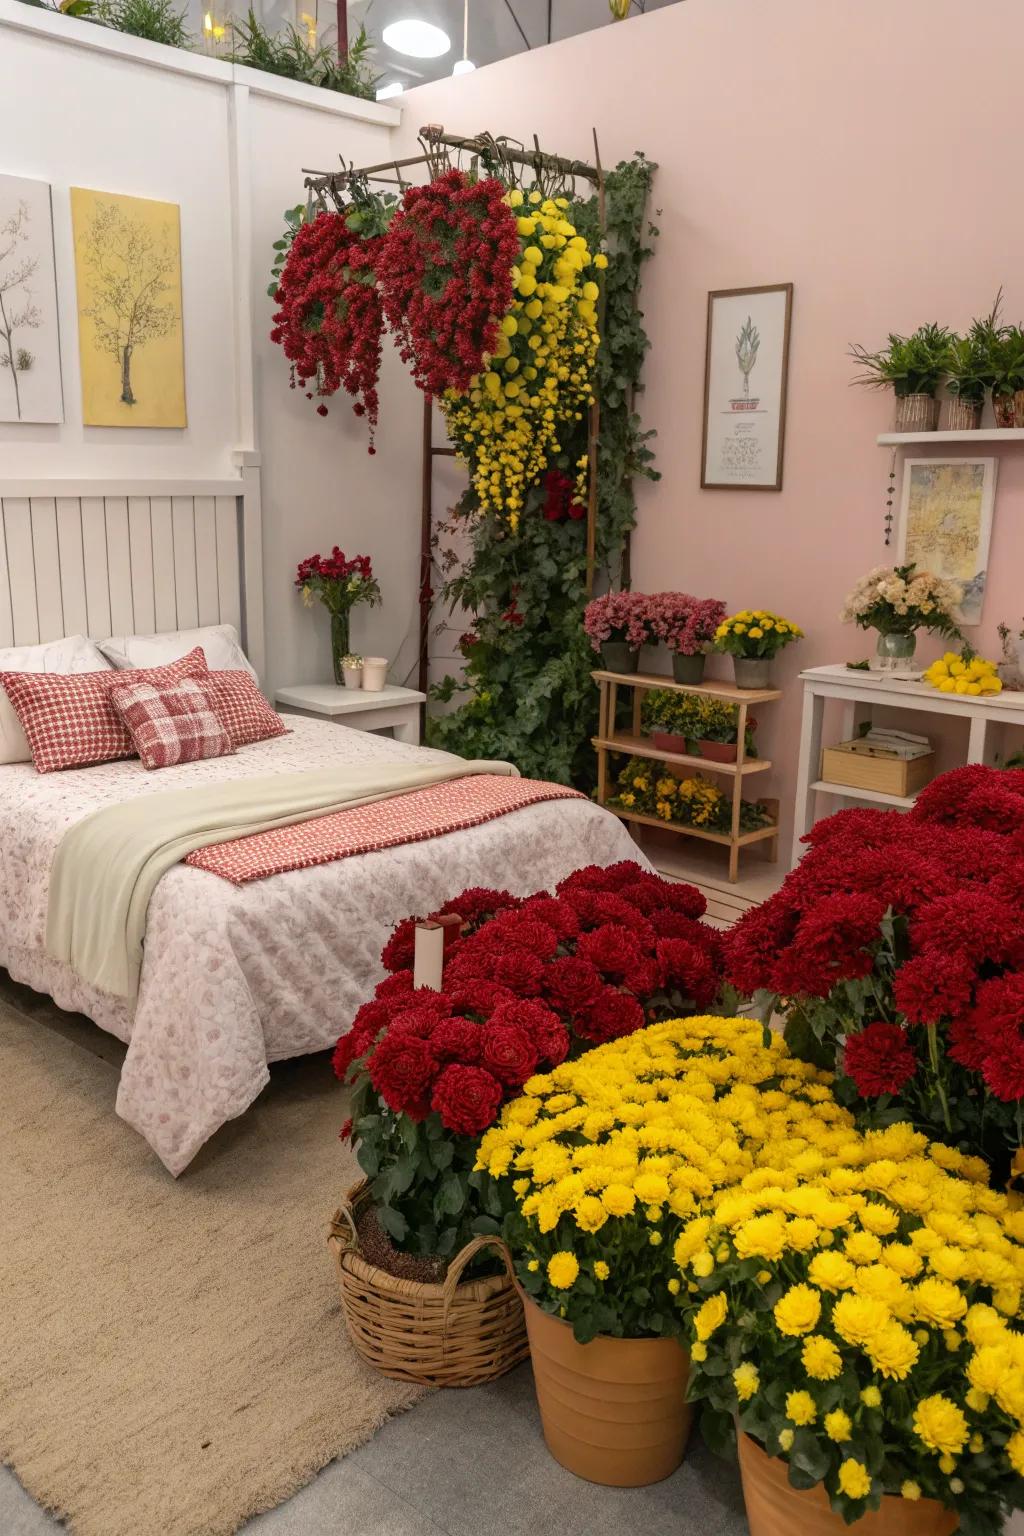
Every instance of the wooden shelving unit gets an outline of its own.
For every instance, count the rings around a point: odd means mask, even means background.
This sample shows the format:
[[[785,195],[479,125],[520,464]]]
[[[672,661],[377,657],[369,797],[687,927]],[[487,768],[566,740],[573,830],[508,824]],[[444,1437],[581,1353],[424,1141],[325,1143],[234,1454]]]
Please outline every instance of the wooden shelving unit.
[[[598,756],[598,801],[625,822],[652,827],[729,848],[729,882],[737,882],[740,849],[756,843],[765,845],[768,858],[773,861],[778,857],[778,823],[744,833],[739,827],[744,780],[772,768],[770,760],[745,757],[745,739],[749,707],[776,701],[783,695],[776,689],[740,689],[731,683],[679,684],[670,677],[643,673],[623,674],[598,669],[591,674],[600,687],[598,735],[592,741]],[[716,832],[674,823],[608,804],[610,775],[608,759],[611,752],[640,757],[674,768],[688,768],[695,772],[719,774],[732,779],[732,811],[730,832]],[[737,706],[737,762],[723,763],[697,756],[659,751],[640,730],[641,709],[644,692],[660,688],[679,693],[703,696]],[[632,689],[632,721],[629,733],[616,729],[619,688]]]

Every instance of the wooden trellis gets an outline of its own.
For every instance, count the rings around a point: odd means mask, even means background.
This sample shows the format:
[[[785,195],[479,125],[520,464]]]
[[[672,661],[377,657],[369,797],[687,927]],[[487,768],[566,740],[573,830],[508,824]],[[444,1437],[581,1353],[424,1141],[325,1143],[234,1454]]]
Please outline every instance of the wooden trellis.
[[[352,188],[373,183],[395,186],[401,191],[411,184],[403,172],[426,165],[431,181],[467,160],[474,171],[479,167],[512,185],[525,173],[546,198],[573,191],[576,180],[590,181],[597,193],[600,231],[605,231],[605,189],[596,130],[593,134],[595,165],[542,151],[535,136],[532,150],[517,141],[484,133],[469,137],[447,134],[441,125],[426,125],[418,135],[421,153],[359,168],[341,161],[341,169],[331,172],[304,171],[308,207],[338,212],[348,204]],[[432,427],[432,398],[425,394],[422,429],[418,687],[425,692],[428,684],[433,514],[433,461],[436,456],[456,457],[455,448],[434,446]],[[592,594],[596,564],[597,485],[600,402],[596,399],[588,415],[588,497],[586,527],[586,592]],[[603,334],[605,300],[603,288],[598,313],[598,335]]]

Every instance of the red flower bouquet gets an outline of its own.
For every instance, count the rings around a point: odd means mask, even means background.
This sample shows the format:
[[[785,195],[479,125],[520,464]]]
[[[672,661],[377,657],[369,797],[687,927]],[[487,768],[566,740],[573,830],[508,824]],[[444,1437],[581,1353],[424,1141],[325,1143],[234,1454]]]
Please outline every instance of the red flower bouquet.
[[[907,815],[865,809],[844,811],[817,824],[807,840],[811,848],[774,897],[742,918],[726,941],[726,975],[737,988],[786,1015],[788,1042],[800,1053],[839,1072],[837,1092],[870,1125],[906,1118],[931,1137],[987,1157],[997,1186],[1006,1182],[1015,1150],[1022,1145],[1021,1118],[1024,1107],[1024,772],[971,765],[934,779]]]
[[[334,1071],[353,1087],[351,1131],[380,1222],[395,1243],[419,1255],[452,1256],[472,1234],[497,1231],[501,1209],[485,1175],[472,1173],[478,1139],[533,1075],[653,1021],[707,1010],[720,989],[721,935],[701,922],[705,901],[693,887],[666,881],[626,861],[606,869],[591,867],[574,872],[553,895],[543,891],[522,899],[503,891],[468,889],[432,916],[460,915],[462,931],[446,953],[443,990],[414,989],[412,966],[416,917],[400,923],[381,955],[388,973],[335,1050]]]

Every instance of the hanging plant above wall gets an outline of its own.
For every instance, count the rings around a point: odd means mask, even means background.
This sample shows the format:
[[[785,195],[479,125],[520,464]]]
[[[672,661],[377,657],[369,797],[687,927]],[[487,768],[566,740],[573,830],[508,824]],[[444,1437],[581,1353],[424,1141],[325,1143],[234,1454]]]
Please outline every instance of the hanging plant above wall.
[[[427,393],[440,397],[447,390],[464,394],[499,340],[498,324],[513,302],[513,268],[520,252],[516,221],[507,203],[505,186],[493,177],[473,182],[461,171],[453,169],[426,185],[408,188],[390,227],[376,266],[383,308],[404,361],[411,363],[416,384]]]
[[[323,399],[343,388],[353,397],[354,414],[368,418],[371,454],[379,407],[377,388],[384,322],[374,272],[381,236],[351,228],[351,218],[340,213],[322,212],[296,230],[276,288],[277,309],[271,339],[281,344],[292,365],[292,387],[307,387],[308,398],[319,398],[318,414],[328,414]]]

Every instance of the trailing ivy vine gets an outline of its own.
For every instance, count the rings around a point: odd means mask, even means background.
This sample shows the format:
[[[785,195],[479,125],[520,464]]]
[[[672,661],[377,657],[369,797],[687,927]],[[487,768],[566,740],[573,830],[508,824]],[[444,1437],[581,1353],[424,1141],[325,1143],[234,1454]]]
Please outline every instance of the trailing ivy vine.
[[[581,625],[586,600],[586,523],[573,514],[559,489],[587,450],[586,420],[564,441],[551,471],[529,490],[518,531],[512,535],[503,519],[480,514],[472,487],[463,494],[436,542],[444,576],[443,597],[453,610],[461,608],[472,615],[473,627],[459,642],[466,663],[462,680],[449,676],[431,692],[439,704],[467,695],[455,710],[428,720],[428,741],[468,757],[497,757],[512,760],[524,774],[590,787],[595,771],[590,739],[596,731],[597,691],[590,677],[594,657]],[[597,563],[599,587],[620,584],[628,535],[635,524],[634,478],[658,479],[649,442],[655,432],[644,430],[634,405],[649,341],[637,301],[644,263],[651,257],[656,230],[646,212],[655,165],[640,154],[621,164],[605,178],[605,235],[601,240],[598,196],[573,201],[568,215],[592,250],[602,246],[609,253],[596,393],[600,404],[597,486]],[[447,534],[463,540],[469,534],[470,558],[461,562],[444,541]]]

